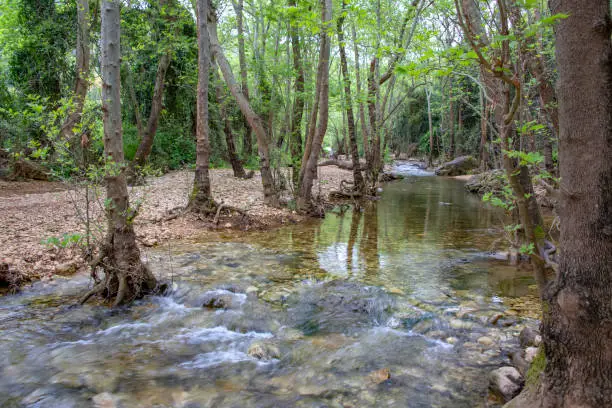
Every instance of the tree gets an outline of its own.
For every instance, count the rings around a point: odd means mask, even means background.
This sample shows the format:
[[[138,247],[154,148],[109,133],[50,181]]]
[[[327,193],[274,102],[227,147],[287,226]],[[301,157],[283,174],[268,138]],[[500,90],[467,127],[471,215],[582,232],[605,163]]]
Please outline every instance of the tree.
[[[553,14],[562,13],[570,17],[560,21],[556,29],[556,59],[558,67],[559,129],[559,158],[561,201],[559,214],[561,221],[560,245],[562,250],[558,275],[546,292],[547,306],[543,321],[543,340],[546,359],[546,368],[542,377],[540,407],[612,407],[612,160],[612,56],[610,6],[608,0],[598,0],[587,4],[577,0],[561,0],[551,3]]]
[[[108,224],[105,242],[100,249],[100,254],[91,265],[96,284],[81,300],[82,304],[94,295],[102,294],[109,299],[114,299],[113,306],[121,305],[156,289],[157,281],[149,269],[142,263],[132,223],[137,211],[130,207],[125,172],[125,164],[123,148],[121,107],[120,96],[120,0],[103,0],[101,14],[102,108],[103,113],[104,133],[105,176],[107,200],[106,205]],[[103,267],[106,276],[103,281],[98,279],[95,272],[98,267]]]
[[[198,53],[198,71],[196,121],[196,166],[193,189],[190,198],[189,206],[192,211],[210,214],[217,209],[212,196],[209,172],[209,159],[210,155],[208,98],[209,76],[211,60],[210,53],[210,44],[208,26],[209,0],[197,0],[196,6]]]
[[[309,125],[309,132],[302,160],[302,166],[300,174],[300,181],[297,202],[297,207],[302,211],[309,211],[312,207],[312,188],[317,169],[318,160],[324,136],[327,130],[329,114],[329,73],[331,40],[328,32],[332,17],[332,0],[321,0],[321,19],[322,23],[320,35],[320,42],[319,61],[317,71],[317,80],[315,92],[315,101],[318,101],[318,121],[317,118],[317,109],[313,108]]]
[[[77,23],[76,60],[76,65],[74,95],[73,106],[62,126],[60,131],[65,140],[70,140],[74,133],[73,129],[80,121],[89,85],[88,76],[89,76],[90,56],[89,33],[90,29],[89,0],[77,0]]]

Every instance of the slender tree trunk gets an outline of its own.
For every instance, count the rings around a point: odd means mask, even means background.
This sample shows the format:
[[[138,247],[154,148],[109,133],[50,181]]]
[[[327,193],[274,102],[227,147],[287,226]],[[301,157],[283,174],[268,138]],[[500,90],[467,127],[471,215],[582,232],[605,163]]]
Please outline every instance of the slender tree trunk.
[[[236,14],[238,35],[238,40],[239,62],[241,82],[241,91],[248,102],[249,99],[248,77],[247,72],[244,34],[243,11],[243,6],[244,0],[233,0],[232,3]],[[250,156],[253,152],[252,131],[251,127],[247,119],[243,115],[245,135],[244,136],[244,145],[243,152],[245,158]]]
[[[89,85],[88,79],[90,67],[90,52],[89,39],[90,25],[89,0],[77,0],[77,33],[76,56],[76,75],[73,105],[69,113],[60,130],[64,140],[70,140],[74,135],[73,130],[80,122]]]
[[[480,165],[481,169],[486,171],[488,168],[489,157],[488,144],[488,118],[490,110],[486,99],[483,94],[484,90],[480,92],[480,97],[482,109],[480,128],[481,137],[480,142]]]
[[[231,126],[231,122],[227,113],[227,102],[223,96],[223,89],[221,80],[215,71],[215,81],[216,79],[215,87],[217,104],[219,108],[221,119],[223,123],[223,128],[226,138],[226,142],[228,157],[233,170],[234,177],[239,178],[247,178],[247,175],[237,154],[235,144],[234,138]]]
[[[368,142],[369,138],[364,105],[362,98],[363,97],[361,85],[361,79],[360,58],[356,35],[356,30],[353,23],[351,26],[355,61],[356,90],[357,90],[359,114],[359,119],[361,126],[364,156],[367,158],[369,154],[369,149]]]
[[[211,45],[211,50],[223,75],[225,81],[232,94],[236,100],[242,113],[247,120],[251,128],[256,133],[260,160],[260,169],[262,180],[264,196],[264,203],[269,206],[278,207],[280,203],[275,187],[271,169],[269,149],[269,142],[261,119],[253,110],[248,100],[242,92],[236,81],[228,61],[223,52],[218,40],[216,16],[212,8],[209,13],[209,29]]]
[[[559,77],[557,86],[559,103],[559,164],[561,180],[561,202],[559,214],[561,221],[560,245],[561,249],[559,273],[547,292],[548,307],[544,309],[543,340],[547,363],[542,379],[540,404],[530,406],[553,407],[612,407],[612,159],[612,56],[610,6],[608,0],[597,0],[587,4],[577,0],[559,0],[551,3],[552,14],[563,13],[569,15],[556,26],[556,58]]]
[[[102,4],[101,39],[102,83],[102,106],[104,129],[104,152],[107,165],[106,181],[107,197],[109,203],[107,207],[108,227],[105,245],[101,248],[99,257],[92,265],[94,272],[97,267],[102,267],[105,272],[104,282],[97,282],[93,289],[83,297],[82,303],[93,295],[102,294],[113,301],[114,306],[128,302],[156,288],[156,279],[141,261],[132,222],[136,212],[130,207],[126,180],[123,168],[125,164],[123,148],[120,94],[120,2],[116,0],[104,0]]]
[[[344,90],[346,110],[346,118],[351,157],[353,162],[353,173],[354,187],[356,191],[362,191],[364,187],[364,182],[360,167],[357,141],[356,137],[351,89],[350,74],[349,76],[345,47],[345,42],[343,30],[343,24],[345,19],[344,14],[346,10],[347,0],[342,0],[342,10],[337,22],[338,36],[341,64],[341,68],[344,84]]]
[[[429,148],[428,163],[428,167],[433,167],[434,140],[432,115],[431,104],[431,91],[426,87],[427,108],[428,112],[429,134],[429,144],[430,150]]]
[[[322,9],[321,16],[322,21],[321,40],[318,71],[318,80],[315,93],[319,96],[319,114],[318,123],[312,139],[309,152],[306,148],[302,161],[302,177],[300,177],[300,188],[298,193],[297,204],[298,209],[302,211],[309,211],[312,207],[312,187],[316,175],[318,158],[321,148],[322,142],[327,130],[328,121],[329,99],[329,73],[330,41],[328,30],[332,17],[332,0],[321,0],[321,5]]]
[[[455,144],[454,121],[454,114],[453,91],[453,84],[452,77],[449,77],[449,124],[448,122],[449,130],[449,150],[450,160],[454,159],[455,155]]]
[[[189,206],[192,211],[209,214],[216,210],[216,205],[212,197],[211,186],[209,174],[209,159],[210,155],[208,97],[209,77],[211,61],[210,52],[211,48],[208,27],[209,0],[197,0],[196,5],[198,56],[198,75],[196,117],[196,165],[193,189],[190,198]]]
[[[295,97],[293,107],[293,111],[290,128],[291,146],[292,178],[294,187],[298,187],[302,155],[302,141],[301,132],[302,122],[305,100],[304,94],[305,84],[305,75],[303,67],[298,27],[297,22],[292,19],[289,27],[291,40],[293,60],[293,68],[296,74],[294,86]],[[289,0],[289,6],[296,7],[296,0]]]

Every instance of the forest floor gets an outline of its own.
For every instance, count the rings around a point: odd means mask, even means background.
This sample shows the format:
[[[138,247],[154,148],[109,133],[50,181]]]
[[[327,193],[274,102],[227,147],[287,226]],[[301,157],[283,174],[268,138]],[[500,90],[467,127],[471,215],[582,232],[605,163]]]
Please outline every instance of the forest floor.
[[[85,235],[86,225],[85,188],[60,183],[35,181],[21,182],[0,181],[0,266],[8,265],[9,270],[15,271],[26,281],[49,278],[54,274],[67,275],[86,267],[83,249],[70,243],[70,238],[77,240]],[[234,178],[230,169],[212,169],[211,174],[213,196],[217,202],[243,210],[247,216],[223,213],[216,223],[191,213],[183,213],[193,182],[193,172],[188,170],[172,172],[162,176],[148,179],[145,186],[131,188],[130,196],[131,204],[142,203],[134,224],[139,244],[145,247],[157,246],[165,241],[198,236],[215,229],[265,229],[308,219],[287,208],[278,209],[264,206],[261,178],[258,172],[249,180]],[[313,195],[326,202],[331,191],[338,190],[342,179],[352,179],[352,172],[333,166],[319,167],[319,176],[313,188]],[[90,228],[95,239],[100,240],[104,235],[105,224],[103,207],[104,199],[104,188],[90,192]],[[291,194],[286,192],[286,200]]]

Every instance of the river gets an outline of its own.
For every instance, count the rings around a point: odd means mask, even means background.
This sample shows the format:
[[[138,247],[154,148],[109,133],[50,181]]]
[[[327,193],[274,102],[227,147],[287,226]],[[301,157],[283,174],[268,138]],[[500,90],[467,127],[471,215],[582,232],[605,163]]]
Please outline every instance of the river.
[[[534,291],[531,277],[491,255],[492,247],[499,238],[500,213],[465,192],[461,181],[433,176],[410,163],[400,163],[394,170],[407,178],[385,185],[380,200],[368,202],[360,208],[336,207],[323,219],[263,232],[223,232],[206,235],[207,240],[173,242],[143,253],[156,275],[170,282],[171,293],[164,297],[148,297],[118,311],[99,305],[72,306],[91,283],[85,274],[36,283],[18,295],[0,297],[0,407],[366,407],[473,407],[485,405],[488,372],[506,362],[509,353],[518,348],[517,335],[525,325],[535,326],[537,322],[508,309],[503,300],[523,297]]]

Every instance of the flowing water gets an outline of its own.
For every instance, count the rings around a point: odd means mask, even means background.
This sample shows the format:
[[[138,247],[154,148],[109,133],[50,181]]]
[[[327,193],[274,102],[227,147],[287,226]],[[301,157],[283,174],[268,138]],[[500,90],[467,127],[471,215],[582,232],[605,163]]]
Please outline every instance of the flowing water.
[[[535,321],[508,313],[502,299],[529,294],[534,284],[529,277],[497,260],[488,252],[500,233],[494,229],[500,215],[464,191],[461,181],[434,177],[408,162],[395,169],[407,179],[387,184],[380,200],[368,203],[359,209],[338,208],[321,220],[265,232],[221,233],[208,241],[181,242],[163,246],[145,254],[157,275],[172,282],[169,296],[145,298],[128,308],[113,310],[99,305],[71,306],[90,284],[86,276],[56,279],[50,283],[37,283],[21,294],[0,299],[0,407],[358,407],[379,406],[402,407],[483,407],[487,392],[487,373],[507,361],[508,353],[516,349],[519,330]]]

